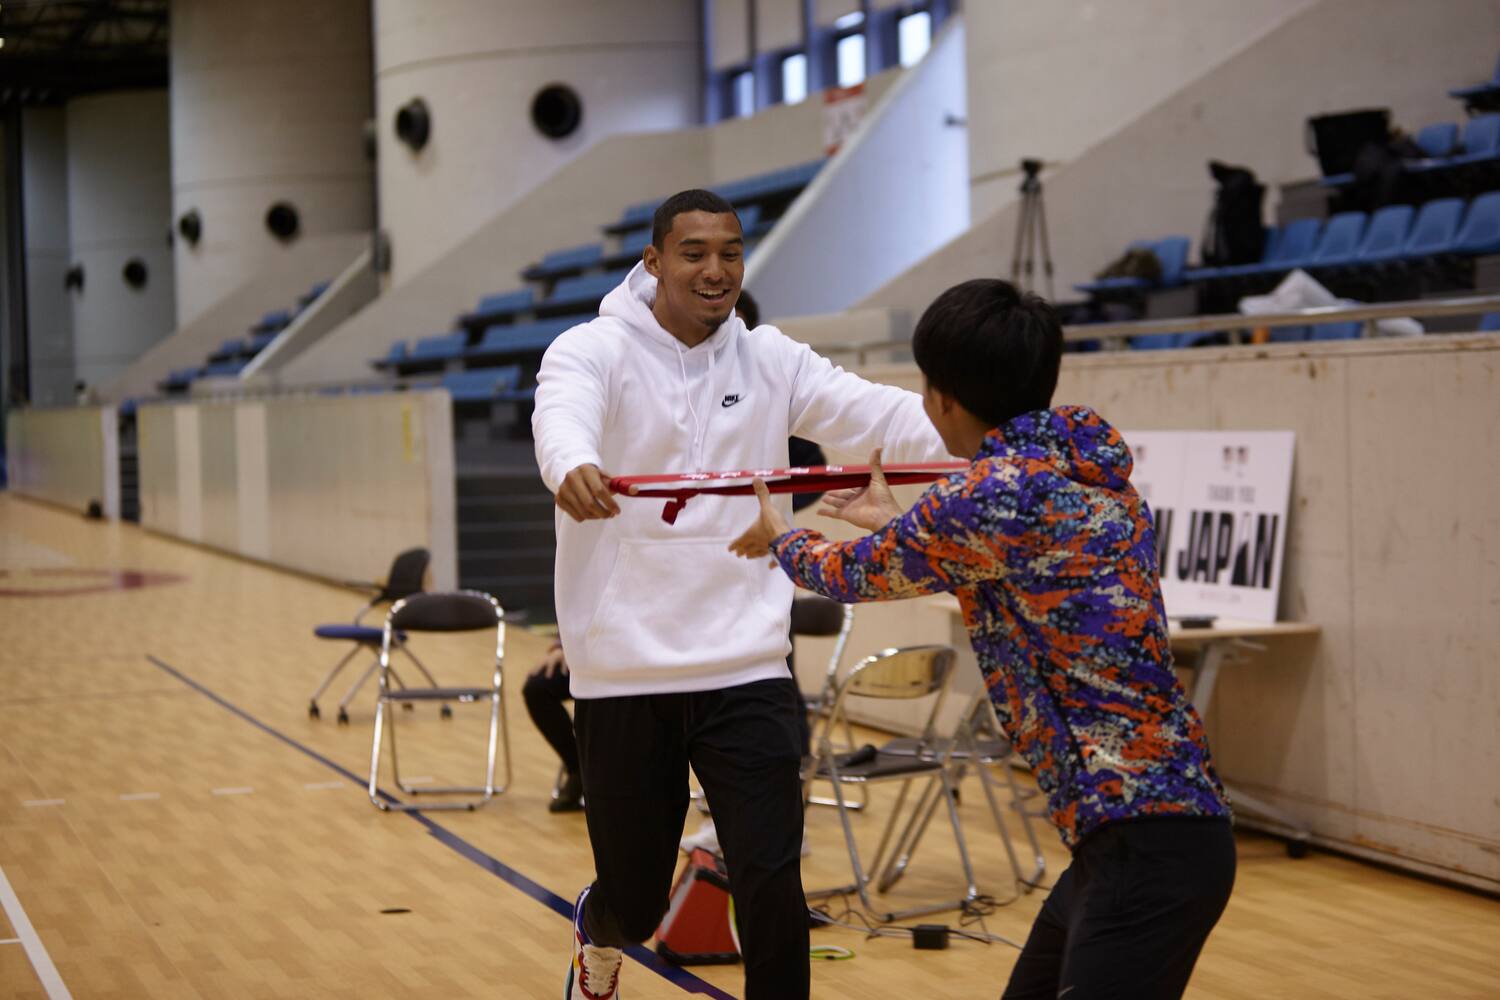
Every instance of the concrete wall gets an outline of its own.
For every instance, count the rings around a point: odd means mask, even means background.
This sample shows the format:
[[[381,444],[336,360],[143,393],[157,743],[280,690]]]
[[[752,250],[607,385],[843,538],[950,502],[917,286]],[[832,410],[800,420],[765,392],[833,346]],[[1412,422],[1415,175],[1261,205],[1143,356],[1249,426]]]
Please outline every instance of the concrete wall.
[[[554,0],[546,5],[517,0],[375,0],[375,31],[381,223],[391,238],[393,286],[417,274],[590,146],[611,134],[683,128],[700,119],[699,16],[694,0],[656,0],[627,4],[604,4],[583,0]],[[565,83],[578,93],[584,109],[579,130],[562,139],[549,139],[532,126],[530,112],[535,93],[552,83]],[[395,137],[393,120],[399,108],[418,95],[428,105],[434,126],[427,147],[415,153]]]
[[[1500,482],[1500,337],[1460,336],[1417,340],[1066,356],[1056,400],[1093,406],[1122,430],[1293,430],[1297,441],[1280,617],[1320,625],[1318,639],[1278,641],[1222,671],[1213,705],[1202,706],[1216,759],[1227,780],[1309,824],[1318,842],[1493,891],[1500,889],[1500,748],[1494,736],[1500,711],[1500,678],[1493,661],[1500,644],[1500,521],[1494,501]],[[951,621],[929,606],[861,605],[850,661],[885,645],[948,640]],[[806,688],[827,654],[817,641],[799,641],[799,673]],[[919,378],[911,365],[866,368],[867,377],[912,388]],[[798,522],[823,528],[832,523],[805,512]]]
[[[432,551],[432,585],[440,590],[456,587],[457,573],[451,402],[443,391],[421,393],[343,396],[296,396],[262,400],[146,405],[138,410],[141,524],[152,530],[332,580],[371,580],[383,577],[395,552],[421,545]]]
[[[30,377],[30,403],[37,405],[59,405],[74,402],[74,355],[72,306],[63,282],[70,263],[67,175],[66,118],[62,108],[24,109],[21,115],[22,149],[22,180],[27,330]]]
[[[249,327],[268,311],[291,307],[315,282],[329,280],[349,270],[353,261],[368,250],[369,238],[366,232],[305,238],[266,264],[194,320],[178,328],[172,335],[156,344],[101,389],[102,398],[112,401],[157,395],[157,383],[173,369],[204,365],[208,355],[225,340],[245,336]]]
[[[1204,163],[1212,157],[1246,165],[1271,184],[1317,175],[1317,165],[1304,146],[1304,120],[1310,115],[1354,107],[1389,106],[1395,121],[1412,126],[1460,117],[1460,109],[1445,91],[1493,66],[1496,37],[1500,37],[1500,5],[1491,0],[1457,0],[1439,5],[1412,4],[1396,0],[1322,0],[1301,11],[1071,161],[1043,175],[1060,298],[1116,257],[1130,239],[1178,233],[1193,237],[1194,255],[1214,189]],[[1017,211],[1013,201],[860,304],[920,311],[944,288],[971,277],[1009,274]],[[976,194],[976,219],[983,200]]]
[[[899,75],[898,81],[871,107],[857,132],[849,139],[750,258],[745,280],[769,315],[817,314],[849,306],[968,228],[967,132],[951,123],[965,118],[965,33],[962,19],[952,20],[919,65]]]
[[[67,179],[72,260],[85,267],[85,288],[71,295],[76,377],[93,386],[111,379],[175,327],[174,264],[167,234],[171,223],[171,190],[168,94],[163,90],[120,92],[76,99],[67,105]],[[129,259],[139,259],[147,268],[147,283],[139,289],[128,286],[121,273]]]
[[[1042,4],[1018,0],[989,0],[967,5],[971,184],[976,216],[984,216],[1015,197],[1021,157],[1038,157],[1054,165],[1069,162],[1228,58],[1253,46],[1261,36],[1318,0],[1260,0],[1251,4],[1228,0],[1141,0],[1123,5],[1092,0],[1057,0]],[[1302,90],[1302,77],[1288,77],[1282,89]]]
[[[366,0],[260,0],[252,5],[225,0],[176,0],[171,7],[171,101],[173,220],[193,208],[202,216],[203,237],[196,246],[176,241],[177,325],[185,327],[214,303],[308,239],[373,227],[373,171],[364,151],[363,128],[372,111],[370,9]],[[292,203],[300,215],[300,236],[289,243],[279,242],[265,227],[266,212],[278,200]]]
[[[51,502],[83,513],[91,502],[99,502],[106,517],[119,517],[119,474],[116,411],[113,407],[69,407],[55,408],[31,408],[9,411],[6,421],[6,459],[9,489],[18,494]]]

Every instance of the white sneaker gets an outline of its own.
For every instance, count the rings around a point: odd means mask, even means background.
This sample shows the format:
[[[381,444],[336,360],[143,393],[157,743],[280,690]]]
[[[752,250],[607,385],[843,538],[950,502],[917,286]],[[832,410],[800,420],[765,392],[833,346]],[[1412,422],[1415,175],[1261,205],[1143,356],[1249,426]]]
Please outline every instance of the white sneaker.
[[[680,849],[685,853],[690,853],[695,849],[704,849],[718,854],[721,850],[713,819],[709,818],[703,821],[698,830],[693,834],[683,837],[680,843]]]
[[[584,902],[592,886],[583,889],[576,902],[573,921],[574,941],[565,987],[564,1000],[620,1000],[621,995],[618,989],[619,974],[623,959],[622,949],[594,945],[590,943],[583,928]]]

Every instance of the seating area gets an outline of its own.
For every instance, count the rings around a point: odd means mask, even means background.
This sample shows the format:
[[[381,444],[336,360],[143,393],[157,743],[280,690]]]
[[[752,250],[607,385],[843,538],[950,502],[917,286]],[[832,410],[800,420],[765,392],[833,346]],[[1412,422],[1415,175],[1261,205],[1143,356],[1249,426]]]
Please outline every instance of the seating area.
[[[1096,280],[1074,286],[1088,301],[1062,305],[1069,321],[1081,323],[1236,312],[1243,297],[1269,293],[1293,270],[1303,270],[1336,297],[1368,302],[1399,301],[1441,294],[1463,294],[1494,286],[1500,275],[1500,68],[1488,83],[1450,91],[1474,116],[1462,124],[1451,121],[1431,123],[1416,131],[1406,149],[1422,155],[1402,157],[1393,152],[1377,184],[1367,168],[1341,169],[1357,160],[1355,146],[1368,151],[1372,135],[1385,135],[1389,115],[1383,111],[1361,111],[1332,116],[1363,136],[1355,142],[1308,143],[1327,173],[1318,183],[1328,194],[1306,203],[1301,215],[1266,228],[1260,259],[1245,263],[1189,266],[1190,238],[1183,235],[1134,240]],[[1271,341],[1358,338],[1363,324],[1339,323],[1272,331]],[[1222,333],[1191,333],[1134,339],[1134,348],[1157,349],[1223,342]],[[1321,120],[1308,121],[1311,141]]]
[[[225,340],[207,356],[203,365],[173,370],[156,385],[164,395],[186,395],[194,381],[205,378],[236,376],[328,288],[327,281],[315,284],[299,297],[293,307],[270,310],[249,328],[245,336]]]
[[[595,315],[602,299],[630,272],[650,240],[652,219],[660,198],[627,206],[618,218],[601,226],[603,241],[551,251],[521,273],[522,287],[484,295],[472,310],[458,315],[449,331],[392,343],[386,354],[369,362],[379,371],[401,378],[432,377],[454,393],[455,402],[478,410],[481,403],[525,403],[534,391],[535,370],[545,350],[558,335]],[[822,164],[821,160],[738,180],[711,188],[736,206],[746,238],[748,256],[815,175]]]

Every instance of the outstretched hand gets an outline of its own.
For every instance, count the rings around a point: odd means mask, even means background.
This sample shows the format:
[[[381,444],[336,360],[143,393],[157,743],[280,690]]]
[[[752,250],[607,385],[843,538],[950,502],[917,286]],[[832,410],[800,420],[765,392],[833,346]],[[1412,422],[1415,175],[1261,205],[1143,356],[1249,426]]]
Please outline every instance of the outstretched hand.
[[[829,492],[824,495],[818,514],[842,520],[872,532],[884,526],[904,511],[893,495],[885,477],[881,463],[881,449],[876,448],[870,458],[871,477],[869,484],[863,487]]]
[[[592,464],[583,464],[568,472],[555,496],[555,504],[575,521],[613,518],[620,514],[620,509],[609,489],[609,475]]]
[[[756,477],[753,486],[760,503],[760,510],[756,522],[729,545],[729,551],[738,556],[749,559],[762,558],[770,555],[770,542],[790,530],[788,525],[781,513],[772,502],[770,493],[763,480]],[[769,564],[774,567],[778,564],[774,557]]]

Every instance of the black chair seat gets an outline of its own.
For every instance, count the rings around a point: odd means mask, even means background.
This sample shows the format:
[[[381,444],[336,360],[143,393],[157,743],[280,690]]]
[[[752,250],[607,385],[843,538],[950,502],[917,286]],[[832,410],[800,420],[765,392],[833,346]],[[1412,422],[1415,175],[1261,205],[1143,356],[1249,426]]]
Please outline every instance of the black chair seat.
[[[898,777],[907,777],[927,772],[938,772],[942,766],[933,759],[908,756],[893,756],[878,753],[873,760],[838,767],[839,780],[847,782],[875,781]],[[819,766],[817,777],[829,777],[826,767]]]

